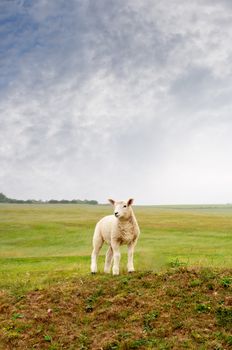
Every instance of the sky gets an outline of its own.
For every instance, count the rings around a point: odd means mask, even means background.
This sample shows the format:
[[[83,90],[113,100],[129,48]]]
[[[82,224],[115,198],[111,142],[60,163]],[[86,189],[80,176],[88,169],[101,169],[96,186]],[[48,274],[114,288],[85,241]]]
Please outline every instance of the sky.
[[[26,199],[95,199],[104,204],[108,198],[120,199],[135,198],[135,204],[189,204],[232,203],[232,2],[228,0],[156,0],[0,0],[0,191],[11,198]]]

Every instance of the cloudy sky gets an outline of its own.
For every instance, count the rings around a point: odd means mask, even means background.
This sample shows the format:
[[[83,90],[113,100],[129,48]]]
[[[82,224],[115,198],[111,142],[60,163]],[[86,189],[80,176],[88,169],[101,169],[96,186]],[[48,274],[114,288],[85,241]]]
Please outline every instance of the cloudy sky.
[[[134,197],[137,204],[216,203],[232,203],[232,2],[228,0],[156,0],[0,0],[0,191],[12,198],[60,199],[65,198],[95,199],[104,203],[109,196],[118,199]]]

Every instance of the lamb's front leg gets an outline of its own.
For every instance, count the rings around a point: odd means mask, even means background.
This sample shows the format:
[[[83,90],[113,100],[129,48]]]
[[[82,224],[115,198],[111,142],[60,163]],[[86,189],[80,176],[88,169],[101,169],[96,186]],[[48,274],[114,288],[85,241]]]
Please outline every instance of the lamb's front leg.
[[[114,244],[112,245],[113,253],[113,275],[119,275],[119,266],[121,254],[120,253],[120,245],[118,244]]]
[[[134,250],[135,245],[134,243],[130,243],[128,246],[128,266],[127,264],[128,272],[130,273],[135,271],[134,266],[133,260]]]

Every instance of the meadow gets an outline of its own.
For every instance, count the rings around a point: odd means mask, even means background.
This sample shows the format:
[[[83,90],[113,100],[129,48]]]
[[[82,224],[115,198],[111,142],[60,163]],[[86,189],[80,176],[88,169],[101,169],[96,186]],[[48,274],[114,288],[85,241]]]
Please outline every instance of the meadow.
[[[91,275],[89,271],[92,236],[95,224],[101,217],[112,212],[112,207],[105,205],[21,205],[5,204],[0,207],[0,350],[24,349],[53,350],[122,350],[135,349],[146,350],[150,349],[171,350],[191,349],[204,350],[230,350],[232,346],[232,206],[194,206],[134,207],[141,230],[141,234],[135,254],[135,266],[138,272],[131,274],[126,273],[126,246],[122,249],[121,274],[116,277],[103,274],[104,254],[106,247],[102,250],[99,260],[99,274]]]
[[[89,273],[90,256],[92,247],[92,237],[95,224],[102,216],[111,214],[112,207],[104,205],[21,205],[5,204],[0,206],[0,288],[28,288],[43,285],[59,279]],[[232,206],[193,206],[133,207],[141,229],[141,235],[135,252],[135,265],[138,271],[148,270],[159,271],[171,265],[204,266],[219,267],[223,268],[232,266]],[[123,272],[126,267],[126,247],[123,246],[121,266]],[[103,271],[105,247],[104,247],[99,258],[99,272]]]
[[[112,213],[112,207],[108,205],[28,205],[1,204],[0,212],[0,287],[5,289],[24,288],[28,289],[45,285],[58,280],[89,273],[90,257],[92,246],[92,237],[95,224],[101,217]],[[141,230],[141,234],[135,253],[135,267],[140,271],[156,271],[164,270],[169,266],[216,267],[223,268],[232,267],[232,205],[219,206],[135,206],[134,208]],[[122,247],[121,271],[126,272],[126,247]],[[99,258],[99,272],[103,271],[105,247],[104,247]]]

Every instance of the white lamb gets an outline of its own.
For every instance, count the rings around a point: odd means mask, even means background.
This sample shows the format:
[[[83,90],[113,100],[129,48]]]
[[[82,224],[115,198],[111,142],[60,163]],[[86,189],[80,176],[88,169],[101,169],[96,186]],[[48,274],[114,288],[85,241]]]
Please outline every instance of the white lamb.
[[[106,273],[110,273],[112,261],[113,259],[113,275],[119,275],[120,251],[119,247],[123,244],[127,244],[128,248],[128,272],[134,272],[134,267],[133,258],[134,248],[137,242],[140,232],[139,227],[131,206],[134,200],[130,198],[127,202],[121,201],[115,201],[109,198],[109,202],[114,206],[114,215],[105,216],[97,223],[93,238],[93,249],[91,257],[91,273],[97,273],[97,259],[100,249],[105,241],[109,246],[106,254],[104,272]]]

